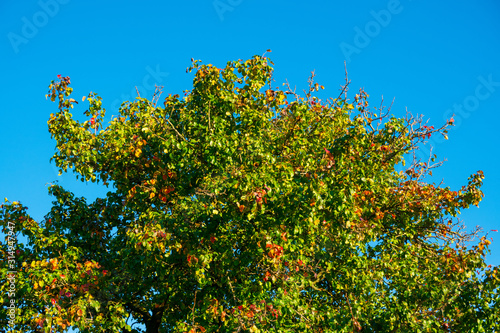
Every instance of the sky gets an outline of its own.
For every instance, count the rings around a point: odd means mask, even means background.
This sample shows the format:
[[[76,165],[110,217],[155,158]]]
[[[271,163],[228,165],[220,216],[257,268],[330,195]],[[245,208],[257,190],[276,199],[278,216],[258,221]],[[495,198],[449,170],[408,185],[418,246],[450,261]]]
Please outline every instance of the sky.
[[[460,217],[470,231],[478,225],[494,239],[486,263],[500,266],[500,234],[489,230],[500,229],[500,189],[498,119],[500,104],[500,1],[460,1],[387,0],[381,1],[264,1],[260,0],[170,1],[85,1],[63,0],[19,1],[2,0],[0,4],[0,113],[2,121],[0,155],[0,197],[21,201],[35,219],[42,219],[52,206],[46,185],[56,181],[79,196],[84,196],[90,200],[103,195],[109,190],[95,184],[81,183],[70,173],[59,176],[57,168],[49,160],[54,153],[55,143],[46,129],[49,115],[57,110],[57,105],[45,99],[49,84],[57,75],[70,76],[76,101],[93,90],[101,96],[108,116],[117,115],[120,102],[136,98],[136,86],[142,97],[152,97],[155,84],[164,86],[164,93],[179,93],[192,88],[192,74],[185,74],[191,58],[222,67],[229,61],[265,54],[275,63],[274,77],[278,86],[286,80],[299,91],[306,88],[309,73],[315,71],[317,81],[326,87],[321,96],[336,97],[345,79],[345,65],[351,82],[349,96],[353,97],[360,87],[369,94],[371,105],[378,106],[383,99],[387,107],[394,100],[391,111],[396,116],[403,117],[408,109],[413,115],[422,114],[431,126],[440,127],[454,114],[455,126],[449,131],[449,141],[439,136],[429,142],[438,158],[447,160],[434,174],[432,181],[459,190],[470,175],[481,169],[485,175],[483,189],[485,197],[479,206],[463,212]],[[83,103],[72,111],[77,120],[86,120]],[[427,160],[429,147],[419,151],[419,156]]]

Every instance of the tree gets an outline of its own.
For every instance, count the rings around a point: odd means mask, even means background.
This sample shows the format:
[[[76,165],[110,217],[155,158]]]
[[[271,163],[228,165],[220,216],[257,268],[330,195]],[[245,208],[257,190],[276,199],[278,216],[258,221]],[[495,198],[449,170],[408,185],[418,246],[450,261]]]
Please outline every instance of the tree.
[[[285,90],[272,86],[272,63],[266,56],[256,56],[248,60],[231,62],[221,69],[195,61],[188,71],[195,71],[192,90],[181,96],[169,94],[159,106],[161,89],[149,100],[140,97],[122,104],[118,115],[103,127],[105,113],[99,95],[89,93],[88,121],[77,122],[69,111],[75,106],[69,76],[51,82],[48,97],[59,104],[57,113],[51,115],[47,125],[58,146],[53,159],[62,172],[71,168],[82,181],[98,182],[111,189],[107,196],[88,203],[55,183],[48,188],[55,202],[43,221],[34,221],[21,203],[6,201],[1,207],[1,224],[9,237],[2,245],[2,254],[12,260],[2,262],[1,290],[15,293],[14,311],[3,302],[1,320],[6,322],[12,312],[18,332],[60,332],[72,326],[83,332],[399,332],[407,331],[488,332],[499,329],[498,267],[486,267],[485,259],[490,241],[477,230],[466,234],[456,214],[481,200],[482,171],[471,176],[467,185],[456,191],[427,181],[438,164],[433,155],[427,163],[410,157],[430,135],[445,135],[453,119],[438,129],[425,124],[422,117],[397,118],[389,115],[390,109],[369,107],[366,93],[361,89],[351,103],[347,98],[348,80],[337,98],[322,101],[314,93],[323,88],[310,77],[308,90],[302,98],[287,86]],[[18,233],[27,237],[28,244],[14,244]]]

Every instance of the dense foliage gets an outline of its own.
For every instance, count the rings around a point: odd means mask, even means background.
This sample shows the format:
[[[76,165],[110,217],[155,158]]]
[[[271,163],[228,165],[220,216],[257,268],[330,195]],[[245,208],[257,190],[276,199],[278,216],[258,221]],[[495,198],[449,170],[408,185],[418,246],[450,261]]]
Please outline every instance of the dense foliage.
[[[228,62],[224,69],[194,61],[190,71],[195,71],[193,89],[183,96],[169,95],[160,103],[160,89],[151,100],[139,97],[122,105],[117,115],[105,127],[101,98],[92,92],[82,100],[88,100],[87,121],[76,121],[70,112],[78,102],[71,97],[70,78],[61,76],[49,86],[48,98],[60,104],[48,122],[50,132],[58,144],[53,159],[62,172],[71,168],[79,178],[109,186],[108,195],[91,203],[56,184],[48,188],[55,199],[51,210],[41,222],[31,218],[22,203],[6,201],[0,208],[0,223],[8,237],[2,244],[1,285],[3,302],[0,320],[6,323],[15,312],[15,329],[19,332],[61,332],[70,327],[86,332],[490,332],[499,329],[498,267],[486,267],[485,259],[490,241],[476,232],[465,234],[456,216],[470,205],[477,205],[481,199],[482,171],[471,176],[467,185],[457,190],[430,183],[435,156],[426,161],[411,159],[412,154],[430,135],[445,135],[453,119],[438,130],[426,125],[420,117],[394,118],[383,108],[371,108],[362,89],[350,102],[347,98],[348,81],[337,98],[322,100],[314,95],[323,87],[311,80],[303,98],[286,86],[283,90],[273,86],[271,61],[263,55],[244,61]],[[15,244],[14,235],[25,235],[28,244]],[[7,308],[15,298],[15,310]]]

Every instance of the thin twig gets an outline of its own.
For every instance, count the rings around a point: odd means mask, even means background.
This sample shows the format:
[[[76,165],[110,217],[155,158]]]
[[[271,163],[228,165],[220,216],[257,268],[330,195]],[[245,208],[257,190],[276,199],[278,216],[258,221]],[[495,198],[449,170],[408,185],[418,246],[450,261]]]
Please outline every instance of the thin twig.
[[[228,276],[228,282],[234,299],[235,303],[235,304],[239,303],[237,299],[236,298],[235,293],[230,279]],[[237,315],[238,321],[241,327],[244,327],[244,324],[241,319],[239,312],[237,312]]]
[[[294,91],[296,91],[296,87],[292,90],[289,83],[287,79],[286,80],[286,84],[285,84],[287,88],[287,92],[286,93],[294,95],[294,96],[298,102],[299,99],[300,101],[300,96]]]
[[[188,142],[188,140],[180,134],[174,126],[167,117],[166,119],[167,121],[171,126],[177,134],[177,135],[183,139],[184,139],[184,141]]]
[[[155,84],[155,91],[152,98],[152,102],[155,109],[157,104],[157,103],[163,91],[163,86],[159,86]],[[156,98],[156,102],[155,100]]]
[[[347,98],[348,85],[350,84],[350,80],[348,78],[348,74],[346,65],[346,61],[344,61],[345,73],[345,79],[346,83],[345,84],[342,88],[342,90],[339,96],[343,93],[344,95],[344,99],[348,99]]]
[[[192,313],[193,317],[192,320],[192,324],[194,327],[195,314],[196,298],[198,289],[197,291],[196,289],[194,296],[194,301],[192,309]]]

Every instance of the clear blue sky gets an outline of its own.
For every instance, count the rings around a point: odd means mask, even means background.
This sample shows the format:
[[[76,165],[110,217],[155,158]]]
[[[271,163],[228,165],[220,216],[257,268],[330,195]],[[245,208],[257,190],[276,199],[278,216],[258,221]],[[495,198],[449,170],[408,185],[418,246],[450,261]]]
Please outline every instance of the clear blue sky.
[[[324,96],[337,96],[339,85],[344,84],[344,60],[347,64],[352,94],[362,86],[370,94],[372,106],[379,105],[382,95],[388,105],[394,97],[393,114],[403,116],[407,107],[411,112],[425,115],[430,125],[441,126],[454,112],[456,126],[449,134],[450,140],[433,140],[434,152],[448,161],[434,173],[436,183],[442,181],[456,190],[467,183],[467,176],[482,169],[486,176],[483,188],[485,197],[478,208],[472,208],[461,216],[469,228],[479,225],[486,231],[500,228],[500,189],[498,121],[500,102],[500,3],[494,0],[473,2],[469,1],[308,1],[219,0],[215,1],[121,1],[117,2],[61,0],[0,1],[0,110],[2,123],[0,157],[0,196],[22,201],[36,219],[41,219],[51,206],[46,184],[55,180],[78,195],[92,199],[107,192],[95,185],[76,182],[72,174],[57,175],[57,169],[48,162],[54,151],[55,143],[50,137],[46,123],[51,113],[56,111],[56,105],[44,99],[48,84],[59,74],[70,76],[76,100],[92,91],[102,96],[108,115],[117,114],[117,107],[124,100],[133,98],[136,85],[143,96],[151,97],[153,83],[164,85],[165,93],[178,93],[191,88],[192,74],[185,73],[192,57],[221,67],[229,60],[245,59],[271,48],[270,58],[275,62],[275,78],[278,85],[286,79],[302,90],[311,71],[316,71],[318,81],[326,87]],[[500,265],[500,234],[493,232],[492,253],[486,261],[494,265]],[[84,119],[82,105],[73,112],[77,118]]]

